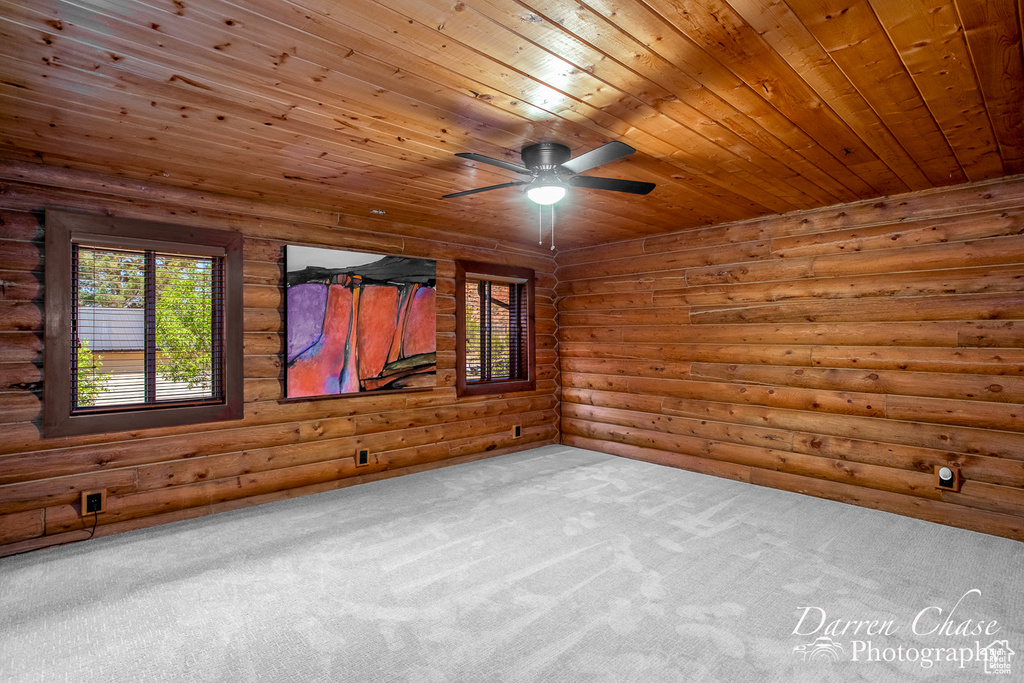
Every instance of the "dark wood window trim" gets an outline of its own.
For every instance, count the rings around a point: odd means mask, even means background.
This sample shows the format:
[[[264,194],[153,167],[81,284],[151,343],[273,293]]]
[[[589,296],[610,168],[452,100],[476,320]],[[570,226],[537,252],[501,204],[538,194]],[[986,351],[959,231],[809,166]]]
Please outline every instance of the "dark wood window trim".
[[[243,415],[242,276],[242,237],[239,233],[63,210],[47,209],[45,217],[45,304],[43,434],[48,437],[131,430],[240,419]],[[222,375],[213,382],[223,382],[223,402],[194,405],[152,406],[101,413],[72,414],[71,403],[72,243],[77,241],[130,248],[166,249],[195,254],[224,254],[224,312],[216,332],[222,336]]]
[[[534,390],[536,386],[536,347],[535,336],[534,273],[532,269],[468,261],[456,261],[456,387],[458,396],[492,394]],[[527,310],[525,335],[527,347],[525,355],[526,379],[509,381],[510,380],[467,382],[466,373],[466,278],[473,279],[491,279],[498,282],[520,281],[524,284]]]

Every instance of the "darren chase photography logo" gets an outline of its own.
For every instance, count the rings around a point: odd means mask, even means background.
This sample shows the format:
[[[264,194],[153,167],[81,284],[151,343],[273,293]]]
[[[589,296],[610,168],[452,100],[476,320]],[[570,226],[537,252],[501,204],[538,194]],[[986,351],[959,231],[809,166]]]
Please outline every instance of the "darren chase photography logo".
[[[833,661],[838,661],[845,655],[845,651],[841,644],[837,643],[827,636],[817,638],[812,642],[794,647],[793,651],[800,654],[804,661],[816,661],[820,660]]]
[[[820,606],[801,606],[797,608],[797,621],[791,635],[801,637],[805,641],[793,647],[792,652],[800,661],[850,662],[864,664],[883,662],[912,662],[927,670],[937,666],[977,670],[993,675],[1011,675],[1012,660],[1016,654],[1007,639],[998,637],[1001,627],[998,621],[971,616],[970,601],[982,595],[980,589],[971,589],[950,606],[927,605],[906,620],[833,618]]]

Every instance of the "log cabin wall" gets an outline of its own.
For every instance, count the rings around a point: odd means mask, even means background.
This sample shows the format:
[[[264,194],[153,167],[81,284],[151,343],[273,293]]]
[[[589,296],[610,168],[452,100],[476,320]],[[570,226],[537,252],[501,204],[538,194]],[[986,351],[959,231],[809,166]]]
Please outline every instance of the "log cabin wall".
[[[553,258],[468,235],[456,245],[450,234],[364,217],[282,207],[21,164],[5,165],[0,183],[0,514],[0,555],[89,538],[93,520],[80,516],[80,491],[106,488],[108,511],[98,516],[95,537],[201,515],[556,442],[558,433],[558,384],[556,356]],[[240,231],[244,239],[245,418],[241,421],[50,439],[40,437],[43,326],[43,239],[42,208],[57,207]],[[437,259],[438,388],[429,391],[283,403],[283,249],[286,242]],[[529,267],[536,271],[538,384],[536,391],[457,399],[455,389],[454,260],[458,258]],[[358,448],[370,449],[370,466],[355,468],[353,456]],[[513,425],[522,425],[522,437],[513,439]]]
[[[1004,180],[735,223],[559,253],[558,280],[563,443],[1024,540],[1024,176]],[[933,469],[943,465],[961,468],[965,481],[959,493],[936,489]]]

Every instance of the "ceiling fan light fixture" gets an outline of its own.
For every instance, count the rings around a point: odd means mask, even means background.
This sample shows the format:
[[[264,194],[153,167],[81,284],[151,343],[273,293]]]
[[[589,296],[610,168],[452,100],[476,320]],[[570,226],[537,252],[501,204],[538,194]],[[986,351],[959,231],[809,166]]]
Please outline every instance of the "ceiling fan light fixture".
[[[526,192],[528,198],[535,203],[539,205],[550,205],[555,203],[562,199],[566,193],[566,187],[560,184],[548,182],[529,187]]]
[[[640,195],[648,194],[656,187],[653,183],[580,175],[585,171],[633,154],[636,150],[625,143],[613,141],[574,158],[566,145],[550,142],[541,142],[528,145],[521,150],[522,165],[473,153],[456,153],[458,157],[512,171],[533,178],[446,194],[443,199],[456,198],[509,187],[524,186],[528,199],[540,206],[552,206],[565,197],[569,186],[595,190],[612,191]]]

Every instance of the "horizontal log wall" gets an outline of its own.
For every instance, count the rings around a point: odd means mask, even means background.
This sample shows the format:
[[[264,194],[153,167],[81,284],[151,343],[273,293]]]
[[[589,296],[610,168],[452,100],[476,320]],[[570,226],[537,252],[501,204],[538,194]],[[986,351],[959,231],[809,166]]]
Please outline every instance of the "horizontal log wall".
[[[564,443],[1024,540],[1024,177],[693,230],[561,253],[557,272]],[[935,488],[933,470],[942,464],[960,467],[966,480],[959,494]]]
[[[550,256],[515,249],[469,235],[462,238],[404,224],[225,198],[43,168],[36,171],[23,165],[0,181],[0,507],[0,555],[90,538],[94,519],[81,516],[80,491],[106,488],[108,511],[98,516],[95,537],[176,520],[557,442],[559,382],[556,355],[553,261]],[[39,431],[42,393],[43,228],[40,210],[48,205],[238,231],[244,235],[245,417],[240,421],[73,437],[43,439]],[[437,329],[438,385],[434,390],[361,397],[283,402],[283,248],[287,242],[438,259]],[[461,399],[455,395],[454,260],[458,258],[531,267],[537,272],[538,383],[536,391]],[[355,468],[353,455],[361,448],[370,449],[370,466]],[[522,437],[513,438],[513,426],[522,426]]]

